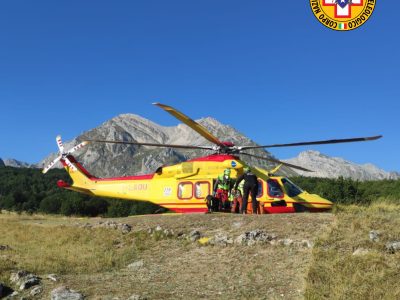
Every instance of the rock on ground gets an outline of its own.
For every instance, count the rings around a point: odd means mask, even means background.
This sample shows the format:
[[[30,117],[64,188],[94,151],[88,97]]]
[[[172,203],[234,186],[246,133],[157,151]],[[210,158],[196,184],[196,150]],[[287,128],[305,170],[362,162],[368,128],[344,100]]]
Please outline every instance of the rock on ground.
[[[10,279],[11,282],[14,283],[19,283],[20,280],[25,277],[29,274],[29,272],[24,270],[20,270],[16,272],[11,274]]]
[[[147,300],[147,297],[142,296],[140,295],[135,294],[131,295],[128,299],[129,300]]]
[[[49,274],[48,276],[47,274],[47,279],[52,280],[50,281],[57,282],[58,280],[58,276],[55,274]]]
[[[80,293],[67,287],[63,286],[62,286],[52,290],[51,295],[51,300],[83,300],[84,298],[84,296]]]
[[[303,247],[310,248],[310,249],[314,247],[314,243],[312,241],[308,240],[302,240],[301,244],[302,244]]]
[[[30,294],[33,296],[39,295],[41,292],[42,294],[43,288],[40,286],[38,286],[34,288],[30,291]]]
[[[386,250],[392,253],[393,253],[400,250],[400,241],[393,241],[395,242],[390,242],[386,244]]]
[[[15,273],[12,273],[10,279],[11,282],[17,284],[15,285],[19,285],[19,289],[22,290],[28,289],[33,286],[39,285],[41,281],[41,280],[38,276],[34,274],[24,270],[20,270]]]
[[[119,229],[124,234],[128,233],[132,230],[132,226],[128,224],[122,223],[118,223],[114,221],[104,221],[106,222],[101,221],[96,224],[92,226],[95,228],[98,227],[102,227],[114,229]],[[85,227],[88,227],[88,225],[85,225]]]
[[[0,251],[9,250],[11,249],[11,247],[7,245],[0,245]]]
[[[40,283],[40,279],[34,275],[30,276],[32,277],[28,277],[24,280],[22,282],[19,288],[20,290],[24,290],[28,289],[33,286],[39,285]]]
[[[201,233],[199,231],[195,230],[191,232],[190,231],[189,237],[190,241],[195,242],[201,238]]]
[[[265,243],[269,242],[274,239],[276,239],[276,235],[274,234],[270,234],[262,230],[258,229],[252,231],[246,232],[242,234],[235,239],[235,243],[238,244],[250,246],[259,243]]]
[[[171,229],[163,229],[161,226],[157,225],[158,226],[153,229],[154,228],[149,228],[147,231],[148,234],[152,235],[156,234],[160,236],[167,237],[173,237],[175,234],[173,230]]]
[[[219,233],[214,236],[214,237],[209,240],[209,244],[214,245],[222,246],[226,246],[232,244],[233,244],[233,239],[227,236],[226,234]]]
[[[294,240],[293,239],[285,238],[286,239],[282,239],[278,241],[279,243],[280,244],[284,246],[292,246],[290,245],[294,244]]]
[[[136,261],[128,265],[127,268],[133,270],[137,270],[143,267],[144,265],[144,261],[142,260],[138,260],[140,261]]]
[[[370,251],[367,249],[361,248],[359,248],[355,250],[352,255],[356,256],[359,255],[365,255],[369,253]]]
[[[369,233],[369,237],[371,241],[376,242],[380,241],[379,240],[379,232],[375,231],[376,230],[371,230]]]

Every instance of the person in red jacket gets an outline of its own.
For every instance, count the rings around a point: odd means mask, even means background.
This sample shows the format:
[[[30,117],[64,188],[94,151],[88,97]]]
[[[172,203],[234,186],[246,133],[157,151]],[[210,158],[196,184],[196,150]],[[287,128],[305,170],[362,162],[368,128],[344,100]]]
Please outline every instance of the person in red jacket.
[[[230,191],[234,185],[234,181],[230,178],[231,170],[229,169],[225,169],[223,174],[219,175],[214,185],[214,192],[213,196],[219,200],[219,210],[225,210],[230,208],[229,195]]]

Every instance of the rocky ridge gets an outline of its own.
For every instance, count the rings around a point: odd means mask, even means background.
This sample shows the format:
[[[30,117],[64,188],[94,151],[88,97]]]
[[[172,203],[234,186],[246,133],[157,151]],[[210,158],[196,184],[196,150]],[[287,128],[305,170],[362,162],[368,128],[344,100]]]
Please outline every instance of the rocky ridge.
[[[35,166],[25,162],[20,161],[15,159],[10,159],[10,158],[8,159],[4,159],[3,161],[5,166],[13,167],[18,168],[28,168],[35,167]],[[0,161],[0,165],[1,167],[1,163]]]
[[[129,145],[107,144],[92,144],[79,151],[75,157],[94,175],[100,177],[153,173],[160,166],[173,164],[197,157],[211,154],[211,151],[193,150],[179,150],[167,148],[141,147]],[[162,126],[137,115],[129,114],[122,114],[83,134],[68,142],[63,142],[67,150],[84,139],[102,139],[156,143],[199,145],[211,145],[208,141],[184,124],[170,127]],[[224,141],[230,141],[237,145],[256,145],[254,142],[230,126],[222,124],[213,118],[204,118],[197,121],[217,137]],[[254,166],[270,169],[274,166],[268,162],[259,159],[243,157],[244,161]],[[56,153],[53,153],[37,165],[43,167],[56,157]],[[273,156],[268,152],[260,149],[247,152],[269,157]],[[288,175],[296,175],[294,171],[288,168],[282,168],[282,173]]]
[[[311,177],[336,178],[341,177],[350,178],[364,181],[369,180],[400,179],[400,174],[396,172],[387,172],[379,168],[372,164],[359,165],[339,157],[330,157],[317,151],[310,150],[302,152],[295,158],[284,160],[283,161],[304,167],[314,171],[313,173],[296,170],[300,175]]]
[[[175,164],[186,160],[211,154],[211,151],[193,150],[187,150],[164,148],[143,147],[112,144],[92,144],[77,152],[76,157],[93,175],[100,177],[119,176],[152,173],[160,166]],[[104,139],[156,143],[199,145],[211,145],[208,141],[184,124],[168,127],[159,125],[138,115],[130,114],[122,114],[107,121],[101,125],[82,134],[71,141],[65,142],[65,148],[69,149],[85,139]],[[315,171],[311,173],[299,171],[284,167],[280,173],[284,175],[300,175],[314,177],[336,178],[340,176],[351,178],[357,180],[371,180],[394,179],[400,178],[400,174],[396,172],[386,172],[371,164],[359,165],[341,158],[327,156],[317,151],[310,151],[301,152],[297,158],[288,159],[284,161],[305,167]],[[222,124],[213,118],[207,117],[197,121],[222,140],[232,142],[237,145],[257,145],[254,142],[230,126]],[[0,158],[0,166],[25,167],[33,167],[42,168],[55,158],[58,153],[53,153],[37,164],[33,165],[13,159],[5,159],[3,164]],[[244,161],[252,165],[269,169],[274,166],[265,161],[253,158],[241,157]],[[261,149],[247,152],[258,155],[272,157],[270,153]],[[61,168],[61,164],[59,163],[55,166]]]

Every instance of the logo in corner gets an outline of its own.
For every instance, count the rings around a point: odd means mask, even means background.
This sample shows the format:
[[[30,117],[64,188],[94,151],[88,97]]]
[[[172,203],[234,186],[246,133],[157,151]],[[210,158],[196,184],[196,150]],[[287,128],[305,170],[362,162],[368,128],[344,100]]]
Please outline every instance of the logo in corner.
[[[310,4],[314,15],[320,23],[333,30],[344,31],[353,30],[363,25],[371,16],[375,8],[376,0],[310,0]]]

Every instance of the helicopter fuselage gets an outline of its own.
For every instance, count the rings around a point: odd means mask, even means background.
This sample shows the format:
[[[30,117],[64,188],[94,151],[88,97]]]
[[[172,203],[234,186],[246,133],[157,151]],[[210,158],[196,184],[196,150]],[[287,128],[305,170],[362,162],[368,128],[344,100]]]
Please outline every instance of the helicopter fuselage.
[[[224,154],[214,154],[173,165],[160,167],[154,174],[108,178],[98,178],[93,176],[75,160],[71,154],[68,158],[76,168],[73,169],[63,162],[65,168],[73,180],[73,184],[69,185],[61,181],[57,183],[60,187],[95,196],[119,198],[121,199],[150,202],[175,212],[184,213],[204,213],[208,211],[205,199],[208,195],[212,194],[214,181],[227,168],[231,170],[231,177],[235,179],[243,173],[243,167],[247,165],[234,155]],[[312,212],[329,210],[332,206],[332,202],[314,194],[310,194],[300,189],[287,178],[279,176],[272,176],[265,170],[258,168],[251,168],[259,178],[259,189],[257,197],[261,208],[261,213],[286,213],[308,211]]]

